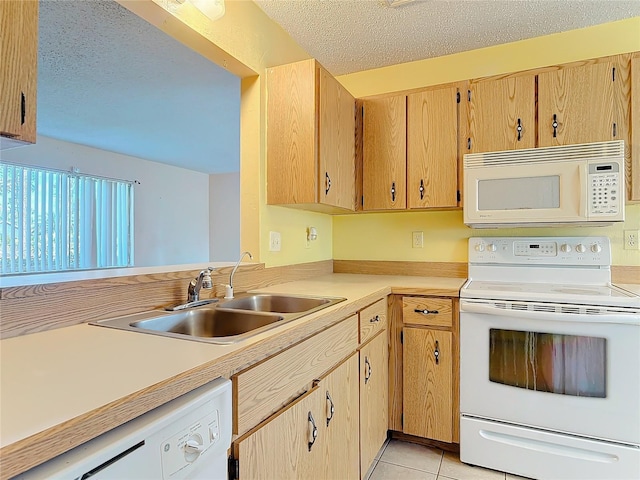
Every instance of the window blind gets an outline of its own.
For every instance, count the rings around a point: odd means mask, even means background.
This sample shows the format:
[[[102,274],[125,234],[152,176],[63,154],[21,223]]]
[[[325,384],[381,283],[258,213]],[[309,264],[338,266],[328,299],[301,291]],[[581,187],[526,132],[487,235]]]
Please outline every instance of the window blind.
[[[0,203],[2,207],[0,219],[0,270],[2,274],[12,274],[132,266],[133,262],[133,186],[131,182],[88,175],[29,166],[0,163]]]

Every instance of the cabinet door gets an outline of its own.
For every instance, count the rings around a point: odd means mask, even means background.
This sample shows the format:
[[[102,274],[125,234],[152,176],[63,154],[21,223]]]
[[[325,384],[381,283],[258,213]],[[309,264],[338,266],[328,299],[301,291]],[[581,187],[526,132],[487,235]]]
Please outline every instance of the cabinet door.
[[[369,343],[360,350],[360,437],[361,449],[360,454],[361,476],[364,476],[387,437],[388,425],[388,344],[386,331],[379,334]]]
[[[311,204],[317,202],[317,160],[316,79],[317,67],[314,60],[305,61],[269,68],[267,72],[267,204],[295,204],[306,203]]]
[[[457,207],[458,130],[458,106],[457,97],[458,91],[456,87],[448,87],[412,94],[407,96],[407,192],[409,208]]]
[[[536,146],[535,141],[536,132],[535,121],[535,75],[526,75],[479,81],[470,83],[468,99],[469,103],[468,113],[469,137],[466,153],[532,148]]]
[[[344,87],[325,70],[320,67],[319,80],[320,113],[318,129],[319,153],[319,190],[318,197],[322,203],[351,210],[355,210],[355,100]]]
[[[323,472],[326,437],[322,433],[324,417],[324,391],[318,387],[310,393],[302,397],[279,415],[247,437],[236,443],[234,454],[239,463],[239,479],[255,480],[292,479],[319,479],[318,472]],[[315,427],[317,434],[314,444],[310,445]]]
[[[615,140],[629,140],[629,101],[630,97],[629,56],[621,55],[611,60],[573,67],[563,68],[538,74],[538,123],[539,147]]]
[[[2,104],[0,111],[0,135],[35,144],[36,138],[36,91],[37,69],[38,15],[38,1],[1,1],[0,6],[0,57],[1,61],[0,76],[0,97]]]
[[[452,362],[452,333],[447,331],[417,328],[403,328],[403,433],[450,443],[453,439]]]
[[[363,211],[382,210],[406,209],[406,96],[395,96],[363,101]]]
[[[321,421],[325,430],[326,462],[326,472],[323,478],[330,479],[337,479],[354,480],[359,478],[359,420],[358,355],[354,354],[320,383],[321,393],[325,395],[324,416]]]
[[[632,114],[631,123],[632,128],[631,135],[631,154],[630,171],[626,173],[628,198],[631,201],[640,202],[640,52],[636,52],[632,55],[631,64],[631,116]]]

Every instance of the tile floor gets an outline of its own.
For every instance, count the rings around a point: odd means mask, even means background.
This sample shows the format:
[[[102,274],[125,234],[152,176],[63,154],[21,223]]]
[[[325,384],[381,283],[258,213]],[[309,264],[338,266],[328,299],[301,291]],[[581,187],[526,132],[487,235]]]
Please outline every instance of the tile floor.
[[[395,440],[390,440],[380,451],[370,472],[369,480],[390,480],[394,479],[413,480],[519,480],[524,478],[501,472],[468,465],[461,463],[457,455],[434,448]]]

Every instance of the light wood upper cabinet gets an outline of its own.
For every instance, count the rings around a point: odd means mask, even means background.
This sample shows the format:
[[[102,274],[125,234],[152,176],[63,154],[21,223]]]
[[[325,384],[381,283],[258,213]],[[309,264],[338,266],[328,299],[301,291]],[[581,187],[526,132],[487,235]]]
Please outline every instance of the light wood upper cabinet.
[[[374,459],[387,437],[388,425],[388,371],[388,343],[386,329],[375,337],[360,350],[360,452],[361,478],[363,478]]]
[[[363,210],[369,211],[376,210],[406,209],[406,96],[402,95],[375,99],[364,100],[363,106]]]
[[[38,16],[38,1],[31,0],[0,2],[0,143],[0,147],[9,146],[18,142],[36,143],[36,92],[37,70]]]
[[[355,99],[315,61],[310,60],[269,68],[267,74],[267,204],[297,206],[325,212],[355,210]]]
[[[585,65],[561,67],[538,74],[538,134],[540,147],[615,140],[629,140],[629,110],[630,88],[629,55],[620,55],[602,60],[594,60]]]
[[[453,419],[452,336],[451,332],[432,329],[411,327],[403,329],[403,433],[450,443],[453,439]]]
[[[459,93],[457,87],[446,87],[413,94],[407,96],[407,182],[408,208],[456,207],[458,202],[458,103]]]
[[[631,58],[631,137],[630,141],[631,149],[631,160],[628,164],[627,179],[627,184],[628,200],[636,202],[640,202],[640,52],[634,52]]]
[[[470,82],[467,98],[468,104],[468,121],[469,135],[467,147],[464,153],[471,153],[529,148],[536,147],[536,119],[535,74],[528,74],[497,78],[474,80]]]

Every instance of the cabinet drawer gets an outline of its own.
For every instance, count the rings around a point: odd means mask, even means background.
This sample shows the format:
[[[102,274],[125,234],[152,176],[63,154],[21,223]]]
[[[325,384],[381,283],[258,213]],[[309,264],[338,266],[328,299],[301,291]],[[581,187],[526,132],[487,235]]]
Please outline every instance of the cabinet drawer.
[[[373,304],[359,312],[360,330],[360,342],[361,344],[372,338],[380,331],[386,328],[387,322],[387,301],[386,298]]]
[[[447,298],[411,297],[403,297],[403,323],[413,325],[437,326],[452,327],[452,300]]]
[[[340,323],[232,377],[236,403],[234,411],[234,433],[243,434],[273,413],[277,411],[307,389],[313,380],[319,378],[358,348],[358,316],[354,315]]]

